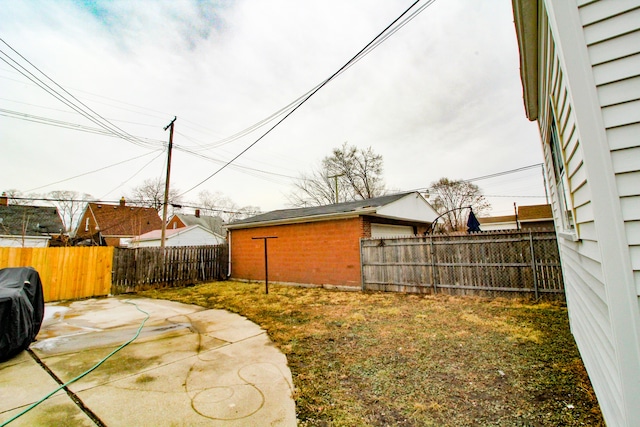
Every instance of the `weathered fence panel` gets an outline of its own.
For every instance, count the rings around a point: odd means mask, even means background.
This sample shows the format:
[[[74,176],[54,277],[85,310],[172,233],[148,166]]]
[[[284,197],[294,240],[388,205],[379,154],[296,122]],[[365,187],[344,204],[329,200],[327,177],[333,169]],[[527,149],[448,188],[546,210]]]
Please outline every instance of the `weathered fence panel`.
[[[378,239],[362,239],[361,244],[361,261],[363,290],[371,290],[428,293],[468,294],[494,296],[514,295],[535,297],[556,295],[563,298],[564,292],[560,262],[555,233],[544,231],[515,231],[503,233],[482,233],[466,235],[438,235],[410,238]]]
[[[45,302],[100,296],[104,296],[110,294],[113,252],[114,248],[110,247],[64,247],[26,248],[0,247],[0,268],[13,267],[32,267],[36,269],[41,277]]]
[[[216,246],[187,247],[147,248],[137,248],[133,249],[115,248],[113,263],[112,293],[116,294],[137,291],[154,287],[176,287],[205,281],[226,279],[228,256],[228,245],[218,245]]]

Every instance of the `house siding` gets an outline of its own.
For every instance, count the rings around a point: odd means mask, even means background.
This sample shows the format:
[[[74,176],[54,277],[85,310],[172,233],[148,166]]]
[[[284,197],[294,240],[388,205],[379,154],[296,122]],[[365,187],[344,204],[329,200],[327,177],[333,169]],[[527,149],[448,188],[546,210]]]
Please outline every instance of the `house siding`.
[[[562,261],[571,328],[608,425],[640,425],[638,386],[640,381],[638,321],[640,285],[640,129],[640,4],[636,1],[582,1],[575,3],[564,0],[546,0],[540,3],[539,18],[539,66],[538,118],[544,150],[545,164],[550,177],[550,189],[557,232],[563,233],[560,208],[554,178],[549,140],[550,119],[555,117],[565,162],[575,226],[575,239],[558,238]],[[572,89],[565,66],[580,57],[575,45],[561,46],[555,42],[568,34],[573,41],[585,41],[587,58],[581,65],[588,75],[584,81],[593,81],[597,100],[596,113],[604,127],[604,151],[610,155],[602,161],[606,168],[599,170],[593,155],[603,148],[593,146],[600,141],[591,134],[586,122],[592,121],[586,112],[584,86]],[[600,196],[607,185],[601,177],[613,175],[613,191],[607,191],[614,204]],[[612,240],[612,224],[616,221],[623,221],[623,231]],[[569,34],[573,21],[566,18],[578,17],[579,27],[576,34]],[[628,305],[626,295],[635,295],[635,301]],[[605,213],[618,211],[618,215],[609,217]],[[575,72],[576,61],[569,64]],[[612,262],[612,257],[624,258]],[[566,58],[570,49],[572,58]]]
[[[264,280],[264,240],[252,240],[253,237],[273,236],[278,238],[268,240],[269,281],[289,283],[361,287],[361,282],[359,241],[361,237],[369,237],[371,233],[371,221],[358,217],[348,219],[270,226],[231,230],[231,277],[236,279],[251,280]]]
[[[636,1],[619,1],[584,4],[579,11],[583,26],[586,41],[606,130],[614,173],[627,234],[636,291],[636,295],[640,296],[640,240],[634,231],[640,227],[640,148],[640,58],[640,4]]]

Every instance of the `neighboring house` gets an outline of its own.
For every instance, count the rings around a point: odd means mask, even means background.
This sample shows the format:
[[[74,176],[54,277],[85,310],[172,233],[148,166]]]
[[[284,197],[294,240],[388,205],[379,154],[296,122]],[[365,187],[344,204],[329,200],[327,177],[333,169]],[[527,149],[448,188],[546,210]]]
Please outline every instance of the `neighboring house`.
[[[165,247],[200,246],[218,245],[226,242],[224,237],[209,230],[199,225],[191,225],[191,226],[165,230]],[[154,230],[136,237],[131,240],[129,244],[130,248],[145,247],[161,247],[161,230]]]
[[[515,215],[508,215],[504,216],[479,217],[477,218],[480,224],[480,230],[483,231],[511,230],[517,230],[518,227]]]
[[[324,206],[273,211],[231,223],[227,226],[230,249],[230,276],[235,279],[260,280],[265,279],[264,242],[260,237],[278,237],[268,240],[269,279],[276,282],[361,287],[360,248],[360,239],[367,237],[413,236],[424,233],[438,214],[418,192],[412,192]]]
[[[57,208],[51,207],[16,205],[9,205],[7,196],[4,193],[0,198],[0,246],[5,247],[46,247],[51,245],[52,240],[59,241],[64,232],[64,226],[58,212]]]
[[[553,230],[554,226],[551,205],[545,204],[541,205],[517,206],[517,215],[496,216],[486,217],[477,217],[480,224],[481,231],[516,230]]]
[[[201,215],[200,209],[196,209],[193,215],[179,213],[172,216],[167,225],[167,229],[173,229],[191,226],[194,225],[199,225],[219,235],[223,235],[225,233],[223,227],[223,222],[222,218],[215,216]]]
[[[74,238],[82,244],[89,244],[122,247],[126,247],[132,238],[156,229],[162,228],[162,221],[155,209],[142,207],[126,206],[126,202],[123,197],[118,205],[90,202],[87,206],[78,224]]]
[[[521,62],[521,70],[526,116],[539,125],[563,270],[570,325],[607,424],[611,426],[640,426],[640,93],[640,3],[636,0],[625,1],[553,0],[512,0]]]
[[[538,205],[518,206],[518,213],[517,218],[520,230],[530,230],[534,229],[536,230],[547,229],[551,230],[555,229],[554,224],[552,209],[551,205],[544,204]]]

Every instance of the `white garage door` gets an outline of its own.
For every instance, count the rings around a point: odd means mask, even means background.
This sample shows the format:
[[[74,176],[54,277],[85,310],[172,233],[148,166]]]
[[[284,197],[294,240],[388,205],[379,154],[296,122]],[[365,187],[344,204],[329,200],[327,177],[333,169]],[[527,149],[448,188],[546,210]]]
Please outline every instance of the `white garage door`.
[[[380,238],[403,237],[410,237],[414,236],[413,226],[386,225],[388,224],[371,224],[371,232],[372,238]]]

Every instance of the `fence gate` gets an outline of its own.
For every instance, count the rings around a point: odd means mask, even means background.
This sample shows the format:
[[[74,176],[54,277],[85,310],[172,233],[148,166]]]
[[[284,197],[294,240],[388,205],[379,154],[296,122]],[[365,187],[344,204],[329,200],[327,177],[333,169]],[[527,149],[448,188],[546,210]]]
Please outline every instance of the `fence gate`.
[[[406,238],[380,239],[361,239],[361,265],[363,290],[373,290],[427,293],[469,294],[491,296],[528,296],[537,298],[544,296],[564,297],[564,289],[556,236],[553,231],[515,231],[498,233],[481,233],[465,235],[440,235]]]

